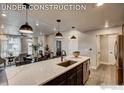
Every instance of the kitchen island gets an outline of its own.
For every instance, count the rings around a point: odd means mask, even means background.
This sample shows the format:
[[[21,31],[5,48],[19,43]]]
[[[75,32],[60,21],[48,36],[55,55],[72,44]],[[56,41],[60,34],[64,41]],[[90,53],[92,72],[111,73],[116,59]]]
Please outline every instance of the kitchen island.
[[[22,66],[7,68],[5,69],[8,82],[8,85],[60,85],[68,85],[65,83],[67,83],[66,81],[63,83],[62,84],[64,77],[65,79],[66,80],[68,75],[70,76],[72,73],[73,72],[74,72],[76,76],[73,76],[76,78],[73,78],[75,82],[79,82],[81,82],[81,84],[84,84],[88,78],[89,76],[89,64],[90,58],[88,57],[81,56],[78,58],[71,57],[67,57],[65,58],[66,62],[68,60],[76,61],[77,62],[67,67],[64,67],[57,64],[62,63],[61,60],[61,58],[57,58],[43,61]],[[79,77],[80,78],[85,79],[84,81],[80,81],[80,80],[78,81],[78,77],[76,79],[77,73],[77,69],[80,69],[81,67],[81,71],[80,73],[81,77]],[[73,81],[73,79],[72,81],[70,77],[70,82]],[[82,63],[86,63],[84,68],[84,64]],[[62,81],[60,84],[58,81],[60,81]],[[58,78],[59,78],[57,82],[56,79],[57,81],[57,77]],[[63,77],[62,76],[64,75],[66,75]],[[56,83],[56,82],[59,83],[57,84]],[[71,85],[71,84],[72,83],[68,84]],[[86,75],[86,79],[85,77]],[[61,79],[60,77],[62,77]],[[77,84],[79,83],[75,83]]]

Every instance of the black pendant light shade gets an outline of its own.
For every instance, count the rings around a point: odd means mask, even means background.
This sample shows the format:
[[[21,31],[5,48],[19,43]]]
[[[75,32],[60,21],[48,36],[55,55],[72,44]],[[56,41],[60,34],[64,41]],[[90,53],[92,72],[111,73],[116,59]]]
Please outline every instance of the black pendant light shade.
[[[59,32],[56,33],[56,38],[62,38],[64,36]]]
[[[72,39],[76,39],[76,37],[74,35],[70,38]]]
[[[62,32],[61,34],[59,30],[60,30],[59,27],[59,23],[62,21],[59,19],[57,20],[58,26],[58,31],[55,36],[58,40],[59,39],[63,38]]]
[[[30,5],[25,3],[23,5],[27,6],[26,7],[26,23],[19,28],[19,31],[22,33],[33,33],[33,29],[28,23],[28,13],[27,9],[29,9]]]
[[[59,19],[56,20],[58,23],[62,21]]]
[[[77,39],[74,35],[69,39]],[[75,27],[72,27],[72,29],[75,29]]]
[[[25,24],[21,26],[19,30],[20,30],[21,33],[33,33],[33,30],[31,26],[26,22]]]

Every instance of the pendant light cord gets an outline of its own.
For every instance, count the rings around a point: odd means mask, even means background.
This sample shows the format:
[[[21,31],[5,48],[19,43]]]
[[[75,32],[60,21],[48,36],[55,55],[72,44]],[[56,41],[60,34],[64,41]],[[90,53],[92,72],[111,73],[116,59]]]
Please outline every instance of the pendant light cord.
[[[25,6],[26,10],[25,11],[26,16],[25,14],[26,18],[26,23],[28,23],[28,10],[30,6],[29,4],[25,3],[22,4]]]
[[[58,23],[58,32],[60,32],[59,29],[60,31],[59,21]]]
[[[57,20],[58,26],[58,32],[56,34],[56,38],[62,38],[63,36],[60,32],[60,24],[58,24],[62,21],[59,19]]]
[[[28,23],[28,11],[26,7],[26,23]]]

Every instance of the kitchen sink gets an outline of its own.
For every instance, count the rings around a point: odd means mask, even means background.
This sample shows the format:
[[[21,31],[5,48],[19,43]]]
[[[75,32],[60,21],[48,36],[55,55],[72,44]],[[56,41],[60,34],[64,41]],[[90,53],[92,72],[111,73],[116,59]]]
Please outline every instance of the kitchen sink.
[[[78,62],[69,60],[58,64],[57,65],[65,67],[67,67]]]

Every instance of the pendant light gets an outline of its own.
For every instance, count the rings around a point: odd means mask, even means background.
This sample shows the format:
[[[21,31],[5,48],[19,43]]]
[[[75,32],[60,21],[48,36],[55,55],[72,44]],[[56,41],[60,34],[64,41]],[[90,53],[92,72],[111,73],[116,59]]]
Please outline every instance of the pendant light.
[[[28,10],[30,6],[29,4],[23,3],[25,4],[22,4],[26,6],[26,23],[20,27],[19,31],[22,33],[33,33],[33,29],[28,23]]]
[[[77,38],[73,35],[70,39],[75,39]],[[76,27],[72,27],[73,31],[75,28]]]
[[[60,25],[58,24],[62,21],[59,19],[57,20],[58,26],[58,31],[55,36],[58,40],[59,39],[63,38],[62,32],[61,34],[60,31]]]

